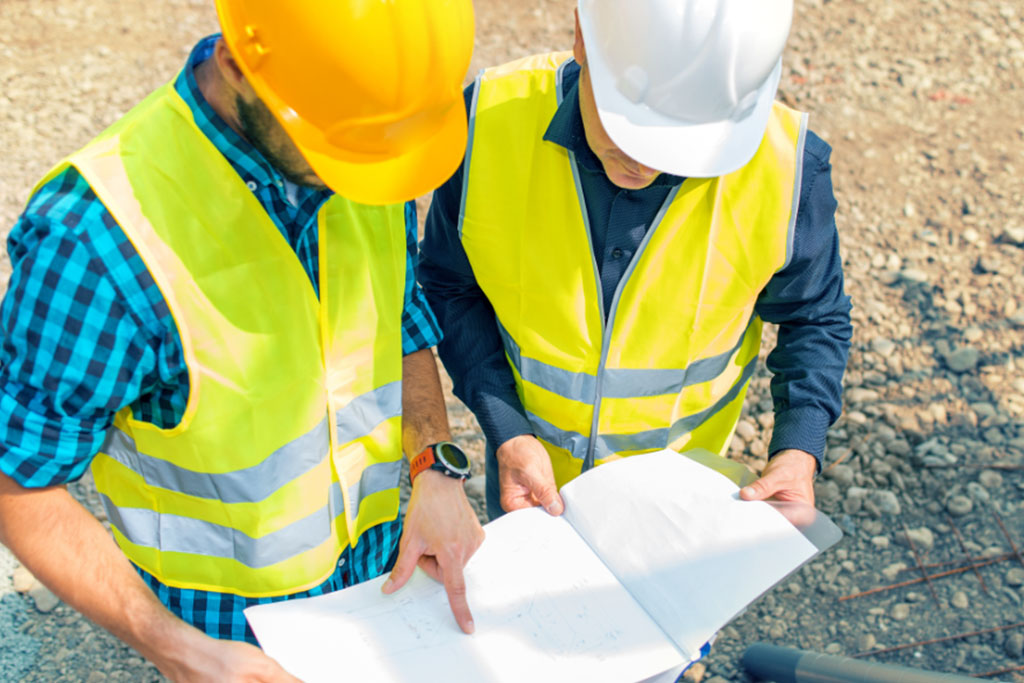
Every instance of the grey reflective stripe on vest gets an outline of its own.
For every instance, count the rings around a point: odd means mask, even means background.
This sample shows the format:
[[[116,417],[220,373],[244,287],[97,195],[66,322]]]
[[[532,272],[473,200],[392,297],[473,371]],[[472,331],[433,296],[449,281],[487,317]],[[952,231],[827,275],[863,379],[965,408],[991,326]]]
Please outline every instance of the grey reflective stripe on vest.
[[[330,487],[327,504],[306,517],[256,539],[234,528],[197,519],[140,508],[117,508],[105,494],[101,497],[109,518],[114,527],[135,545],[158,549],[162,552],[179,552],[235,560],[249,568],[258,569],[281,562],[318,546],[331,538],[335,532],[336,518],[344,513],[344,503],[339,482],[334,482]],[[374,464],[364,469],[360,481],[349,489],[353,509],[352,518],[356,516],[359,502],[371,494],[396,488],[401,470],[401,461]]]
[[[601,396],[607,398],[632,398],[676,394],[686,387],[710,381],[726,370],[730,362],[746,340],[746,336],[756,317],[752,316],[734,346],[726,352],[696,361],[685,369],[605,368]],[[596,394],[596,376],[585,372],[571,372],[529,357],[523,357],[519,345],[498,321],[498,327],[508,357],[522,379],[568,399],[592,405]]]
[[[400,380],[382,386],[356,397],[343,408],[336,413],[337,436],[340,445],[369,434],[382,422],[401,415],[402,407],[402,384]]]
[[[100,451],[140,475],[148,485],[200,498],[220,500],[225,503],[255,503],[263,500],[279,489],[282,484],[291,481],[319,465],[329,452],[328,424],[325,419],[310,431],[276,450],[258,464],[244,469],[221,473],[210,473],[190,470],[163,459],[140,452],[132,438],[116,427],[110,428]]]
[[[795,158],[794,188],[791,206],[791,212],[787,236],[787,250],[784,262],[779,271],[788,266],[792,258],[796,222],[802,186],[805,144],[808,127],[808,114],[802,113]]]
[[[754,372],[757,362],[756,356],[745,365],[740,376],[725,394],[710,407],[700,412],[681,418],[668,427],[627,434],[601,434],[594,440],[593,456],[596,461],[620,452],[661,449],[695,429],[738,397]],[[532,413],[527,411],[528,418],[537,436],[553,445],[566,450],[576,459],[587,460],[588,438],[577,432],[561,429]]]
[[[463,174],[459,214],[457,228],[458,234],[461,240],[463,229],[470,171],[470,164],[474,138],[476,111],[484,70],[480,70],[475,80],[471,104],[468,116],[468,126],[466,151],[462,169]]]

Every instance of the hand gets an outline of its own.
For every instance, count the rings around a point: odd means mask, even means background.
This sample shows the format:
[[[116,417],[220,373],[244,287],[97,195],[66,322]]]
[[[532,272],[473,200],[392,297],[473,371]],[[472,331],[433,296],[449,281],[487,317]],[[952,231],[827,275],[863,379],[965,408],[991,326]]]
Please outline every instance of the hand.
[[[542,506],[550,514],[557,516],[564,512],[564,504],[558,492],[553,473],[549,455],[541,443],[534,436],[526,434],[515,437],[505,442],[497,449],[496,454],[499,466],[500,500],[502,508],[508,512],[529,507]]]
[[[394,568],[382,589],[386,595],[397,591],[408,581],[417,565],[433,578],[443,583],[455,618],[461,629],[468,634],[475,630],[467,599],[463,568],[482,543],[485,534],[465,494],[463,482],[432,470],[426,470],[415,478],[405,520],[405,528],[399,544],[399,555]]]
[[[179,683],[199,683],[203,682],[218,683],[301,683],[300,679],[289,674],[274,660],[257,647],[243,642],[217,640],[190,628],[190,633],[185,635],[187,645],[175,649],[173,661],[161,661],[162,657],[152,657],[153,661],[168,678]]]
[[[804,503],[814,506],[813,480],[817,469],[817,459],[812,455],[799,449],[787,449],[777,453],[768,463],[760,478],[740,491],[740,497],[744,500],[764,500],[770,498],[781,501]]]

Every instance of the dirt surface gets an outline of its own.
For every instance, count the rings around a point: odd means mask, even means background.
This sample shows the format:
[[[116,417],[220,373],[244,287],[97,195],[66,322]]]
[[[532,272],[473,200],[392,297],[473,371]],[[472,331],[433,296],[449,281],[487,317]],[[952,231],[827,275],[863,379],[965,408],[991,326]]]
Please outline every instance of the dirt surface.
[[[840,545],[777,588],[724,630],[706,663],[705,681],[746,681],[738,660],[744,647],[755,640],[849,655],[930,639],[1024,622],[1024,562],[1007,554],[1024,546],[1024,195],[1018,173],[1024,171],[1024,7],[1018,2],[846,0],[842,2],[798,0],[780,98],[811,113],[811,127],[833,146],[833,172],[848,291],[853,298],[856,327],[843,417],[830,433],[826,470],[816,485],[819,503],[848,533]],[[177,71],[197,38],[217,30],[210,0],[166,0],[158,5],[120,0],[0,0],[0,230],[6,232],[16,219],[33,183],[64,154],[75,149]],[[0,546],[0,680],[142,681],[160,678],[138,655],[51,597]],[[571,47],[573,3],[567,0],[478,1],[476,68],[530,53]],[[959,673],[982,673],[1023,666],[1024,628],[1009,629],[873,656],[873,660]],[[772,421],[766,371],[755,377],[732,454],[756,469],[763,466]],[[918,577],[915,554],[926,564],[961,560],[966,554],[994,561],[979,569],[842,601],[845,595]],[[483,451],[476,423],[454,399],[449,403],[458,438],[479,462]],[[90,483],[86,479],[71,488],[87,505],[96,506]],[[962,562],[930,569],[934,573],[962,566]],[[10,271],[4,253],[0,281]],[[1024,680],[1008,671],[998,678]]]

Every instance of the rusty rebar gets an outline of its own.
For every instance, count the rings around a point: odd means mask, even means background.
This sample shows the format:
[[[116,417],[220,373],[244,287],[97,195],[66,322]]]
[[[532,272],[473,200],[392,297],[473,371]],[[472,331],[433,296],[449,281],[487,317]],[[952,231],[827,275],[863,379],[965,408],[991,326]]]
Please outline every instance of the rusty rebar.
[[[918,568],[937,606],[941,606],[941,603],[924,567],[920,556],[909,534],[909,530],[905,523],[901,523],[903,528],[904,534]]]
[[[917,578],[852,594],[838,598],[840,602],[894,589],[925,582],[924,577]],[[987,566],[1002,561],[1007,558],[1000,559],[991,559],[966,566],[927,576],[928,580],[940,578],[964,572],[974,568]]]
[[[973,557],[968,555],[967,561],[961,558],[932,563],[928,563],[922,566],[928,569],[934,569],[964,562],[981,562],[989,560],[994,560],[1003,561],[1008,559],[1015,558],[1015,554],[1011,552],[1007,552],[989,557]],[[899,573],[910,571],[916,571],[916,567],[906,567],[899,570]]]
[[[1024,557],[1007,530],[997,512],[993,508],[992,514],[1010,545],[1014,554],[1023,567],[1024,565]]]
[[[947,520],[956,537],[956,538],[961,549],[968,561],[973,562],[973,561],[967,549],[961,533],[955,524],[951,516],[947,515]],[[981,585],[983,592],[988,596],[988,591],[987,586],[982,576],[975,566],[974,572]]]
[[[870,656],[892,652],[915,647],[919,647],[937,643],[966,638],[1024,626],[1024,622],[1020,622],[1011,624],[941,637],[878,649],[851,655],[855,658]]]
[[[1005,668],[982,673],[969,674],[969,677],[982,678],[1020,671],[1024,671],[1024,665],[1019,665],[1017,666]]]

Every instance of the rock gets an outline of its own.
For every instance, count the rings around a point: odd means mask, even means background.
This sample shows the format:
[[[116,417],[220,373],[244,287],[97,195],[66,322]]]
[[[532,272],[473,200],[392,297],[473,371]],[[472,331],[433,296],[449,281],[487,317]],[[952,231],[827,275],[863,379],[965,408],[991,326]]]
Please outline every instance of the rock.
[[[931,550],[934,545],[934,533],[927,527],[909,528],[904,536],[896,536],[900,541],[906,544],[907,537],[913,543],[913,547],[920,551],[926,552]]]
[[[887,356],[893,353],[896,349],[896,344],[892,341],[885,338],[877,337],[871,341],[870,346],[871,350],[882,356]]]
[[[1005,227],[1001,236],[1002,241],[1015,244],[1019,246],[1024,246],[1024,227],[1012,226],[1008,227]]]
[[[815,499],[822,502],[833,502],[839,500],[841,496],[838,484],[833,480],[819,480],[814,482],[813,486],[814,490]]]
[[[1003,483],[1003,475],[997,471],[991,470],[983,470],[979,475],[979,483],[990,491],[992,491],[1001,487]]]
[[[837,642],[832,642],[825,646],[824,650],[826,654],[835,655],[839,655],[842,651],[842,646]]]
[[[907,619],[910,615],[910,609],[911,605],[907,603],[897,603],[892,606],[890,613],[890,617],[895,620],[900,621]]]
[[[984,335],[982,329],[976,326],[971,326],[964,330],[964,336],[965,340],[971,343],[979,341]]]
[[[1006,583],[1011,586],[1019,586],[1024,585],[1024,568],[1018,567],[1013,567],[1007,571],[1005,578]]]
[[[467,498],[478,501],[482,504],[486,505],[486,476],[478,475],[469,479],[465,484],[465,490]]]
[[[969,482],[966,486],[967,495],[974,501],[980,503],[985,503],[989,501],[990,495],[987,489],[978,482]]]
[[[911,268],[907,268],[899,272],[899,278],[906,282],[913,284],[926,284],[929,280],[928,274],[919,269]]]
[[[902,562],[898,562],[886,566],[881,573],[890,581],[894,580],[897,575],[907,568],[906,564]]]
[[[848,401],[852,403],[861,403],[873,401],[876,401],[880,398],[878,392],[873,390],[861,387],[853,387],[845,392],[845,395]]]
[[[967,372],[974,369],[980,359],[980,354],[978,350],[971,347],[962,347],[945,356],[946,363],[954,372],[961,373]]]
[[[888,548],[890,544],[890,540],[888,536],[880,535],[871,538],[871,544],[876,548],[883,550]]]
[[[970,513],[973,508],[973,503],[971,499],[962,495],[953,495],[946,503],[946,510],[953,516],[960,517]]]
[[[108,680],[107,674],[101,671],[93,671],[86,680],[86,683],[103,683]]]
[[[780,621],[777,621],[771,625],[769,629],[769,637],[774,641],[778,641],[785,637],[787,629],[784,623]]]
[[[1004,651],[1010,658],[1019,659],[1024,655],[1024,633],[1017,632],[1009,635],[1004,643]]]
[[[37,584],[27,593],[33,600],[37,610],[43,613],[51,612],[61,601],[51,591],[41,584]]]
[[[834,481],[841,487],[847,487],[853,484],[854,480],[854,470],[850,465],[840,464],[827,468],[823,473],[825,477]]]
[[[956,591],[951,598],[951,604],[958,609],[966,609],[969,605],[969,601],[965,592],[961,591]]]
[[[857,637],[857,646],[858,652],[863,653],[874,649],[877,644],[877,639],[873,633],[868,632]]]
[[[886,449],[891,453],[902,458],[910,455],[912,451],[910,443],[903,439],[897,439],[887,444]]]
[[[886,490],[877,490],[872,492],[868,499],[878,510],[881,514],[898,515],[901,513],[901,507],[898,498],[892,491]]]
[[[25,593],[32,589],[38,582],[28,569],[22,565],[18,565],[13,572],[12,577],[13,588],[16,592]]]
[[[744,418],[738,422],[736,428],[736,434],[740,436],[745,442],[749,442],[758,435],[758,431],[754,424]]]

